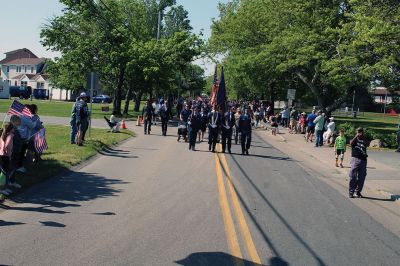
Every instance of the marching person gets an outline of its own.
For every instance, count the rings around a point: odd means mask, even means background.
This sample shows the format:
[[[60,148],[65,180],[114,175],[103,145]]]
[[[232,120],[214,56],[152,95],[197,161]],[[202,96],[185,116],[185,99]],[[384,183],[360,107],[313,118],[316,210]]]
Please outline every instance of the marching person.
[[[168,123],[170,115],[170,111],[168,103],[168,101],[167,99],[161,107],[160,106],[159,114],[161,119],[162,127],[162,132],[163,136],[165,136],[167,135],[167,131]]]
[[[218,138],[219,129],[221,122],[221,115],[218,110],[214,106],[208,116],[208,118],[209,126],[208,124],[209,132],[209,142],[208,140],[209,147],[209,151],[215,152],[215,149]]]
[[[148,100],[143,108],[142,112],[142,116],[144,121],[144,134],[149,134],[151,133],[151,129],[152,121],[154,114],[154,109],[151,103],[151,100]]]
[[[231,110],[226,113],[224,117],[221,129],[222,129],[222,151],[224,154],[227,147],[228,152],[231,153],[231,145],[233,130],[234,125],[235,127],[235,116],[234,112],[236,108],[232,107]]]
[[[208,119],[208,117],[206,109],[203,107],[201,107],[201,113],[200,111],[201,121],[201,126],[200,130],[198,134],[198,137],[199,141],[203,142],[204,140],[204,135],[207,129]]]
[[[195,151],[195,148],[197,133],[200,129],[201,128],[202,120],[201,116],[197,107],[193,109],[193,113],[190,117],[188,122],[189,128],[189,150],[191,150]]]
[[[352,149],[351,169],[349,173],[350,180],[349,185],[349,197],[354,199],[354,192],[358,198],[362,198],[362,194],[361,194],[364,184],[367,173],[367,146],[368,146],[366,138],[364,135],[364,131],[363,128],[358,128],[356,132],[357,132],[356,136],[350,142]]]
[[[238,144],[239,138],[239,122],[241,114],[241,110],[239,106],[236,110],[235,117],[234,115],[235,119],[235,144]]]
[[[241,134],[241,141],[242,153],[244,156],[245,152],[248,156],[251,143],[251,139],[252,129],[250,112],[250,108],[246,109],[245,108],[245,113],[240,116],[239,123],[239,130]]]

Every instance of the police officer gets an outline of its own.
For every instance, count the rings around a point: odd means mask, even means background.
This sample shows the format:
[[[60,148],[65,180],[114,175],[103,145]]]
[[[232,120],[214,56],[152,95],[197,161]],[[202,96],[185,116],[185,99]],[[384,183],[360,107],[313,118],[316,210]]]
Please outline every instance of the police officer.
[[[219,130],[222,118],[221,119],[221,115],[217,109],[213,107],[211,112],[210,112],[208,116],[208,120],[209,124],[208,123],[209,133],[209,142],[208,140],[209,147],[209,151],[215,152],[216,142],[217,144]]]
[[[225,113],[221,129],[222,133],[222,151],[224,154],[227,146],[227,148],[228,152],[231,153],[231,144],[232,140],[233,128],[235,125],[235,108],[233,107],[226,113]]]
[[[165,101],[163,105],[160,107],[159,114],[161,119],[162,127],[162,135],[165,136],[167,135],[167,131],[168,123],[170,115],[170,111],[168,103],[168,101]]]
[[[246,108],[244,114],[240,115],[239,122],[239,130],[241,134],[241,143],[242,153],[244,156],[245,152],[248,156],[249,152],[249,149],[251,145],[251,141],[252,127],[251,121],[250,108]]]
[[[184,124],[186,125],[186,131],[187,132],[189,128],[188,127],[187,123],[192,113],[192,109],[191,111],[189,104],[185,104],[185,108],[181,111],[180,116],[180,121]],[[185,138],[185,142],[187,142],[187,137],[186,132],[184,137]],[[180,138],[181,137],[178,137],[178,142]]]
[[[148,100],[143,108],[142,112],[142,116],[144,120],[144,134],[150,134],[151,131],[152,119],[154,115],[154,109],[152,105],[150,100]]]
[[[197,107],[193,109],[193,113],[190,117],[188,122],[189,128],[189,150],[191,150],[195,151],[195,147],[197,134],[201,127],[202,119],[198,109]]]

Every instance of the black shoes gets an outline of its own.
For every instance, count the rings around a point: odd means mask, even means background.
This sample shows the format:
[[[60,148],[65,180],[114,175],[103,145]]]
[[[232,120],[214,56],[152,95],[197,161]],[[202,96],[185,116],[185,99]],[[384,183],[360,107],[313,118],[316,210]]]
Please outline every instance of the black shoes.
[[[209,151],[211,151],[211,144],[209,144]]]
[[[349,193],[349,198],[354,198],[354,197],[353,193]]]
[[[249,151],[247,149],[246,151],[246,155],[249,155]]]
[[[228,150],[229,154],[231,154],[231,150],[230,149]]]
[[[363,195],[359,192],[357,192],[356,195],[357,198],[363,198]]]

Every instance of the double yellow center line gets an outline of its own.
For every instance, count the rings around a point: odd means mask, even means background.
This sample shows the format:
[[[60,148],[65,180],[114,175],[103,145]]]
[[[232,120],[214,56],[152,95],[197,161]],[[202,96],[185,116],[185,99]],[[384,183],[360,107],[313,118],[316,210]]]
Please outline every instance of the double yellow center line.
[[[228,165],[224,154],[217,151],[215,155],[216,168],[219,196],[219,200],[227,237],[227,240],[229,248],[235,258],[234,265],[243,265],[243,258],[233,220],[231,210],[227,196],[222,168],[223,168],[227,181],[227,185],[232,201],[232,205],[240,230],[242,236],[246,246],[246,249],[253,263],[261,265],[261,261],[255,246],[248,226],[245,219],[236,191],[232,182],[232,179]],[[221,145],[219,145],[219,149],[221,149]]]

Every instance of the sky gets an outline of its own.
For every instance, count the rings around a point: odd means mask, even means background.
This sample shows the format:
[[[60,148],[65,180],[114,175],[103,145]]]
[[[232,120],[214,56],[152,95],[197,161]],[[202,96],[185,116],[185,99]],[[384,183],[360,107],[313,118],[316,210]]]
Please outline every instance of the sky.
[[[1,12],[0,11],[2,23],[0,29],[0,60],[5,57],[4,53],[10,51],[22,48],[28,48],[39,57],[53,58],[60,54],[45,50],[47,49],[40,45],[40,29],[46,24],[48,20],[57,15],[62,14],[63,5],[57,0],[0,0]],[[198,33],[203,29],[204,38],[208,38],[211,33],[210,27],[212,18],[217,18],[219,14],[217,7],[219,2],[228,2],[228,0],[177,0],[177,5],[183,5],[185,9],[189,11],[189,16],[194,33]],[[206,69],[206,75],[210,74],[212,70],[212,66],[210,62],[197,61],[198,64]]]

